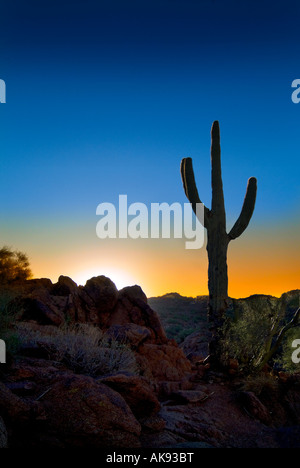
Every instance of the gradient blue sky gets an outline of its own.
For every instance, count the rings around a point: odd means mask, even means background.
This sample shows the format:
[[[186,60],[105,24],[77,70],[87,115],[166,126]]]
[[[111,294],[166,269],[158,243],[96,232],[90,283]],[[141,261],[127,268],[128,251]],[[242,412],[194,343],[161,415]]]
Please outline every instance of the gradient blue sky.
[[[213,120],[220,120],[224,187],[228,224],[232,225],[240,211],[248,177],[256,176],[258,180],[258,199],[249,234],[260,232],[281,239],[296,253],[287,260],[295,275],[299,249],[299,138],[300,106],[291,102],[291,82],[300,76],[300,34],[299,21],[300,5],[298,1],[169,0],[135,1],[17,1],[0,3],[1,16],[0,45],[0,76],[7,84],[7,103],[0,106],[0,153],[1,163],[0,186],[0,244],[6,244],[26,250],[33,262],[33,272],[47,276],[46,266],[51,256],[57,267],[51,266],[51,278],[81,267],[66,268],[66,259],[59,260],[62,250],[84,251],[93,258],[102,257],[102,247],[95,235],[96,207],[101,202],[117,202],[119,194],[127,193],[129,202],[186,202],[179,173],[180,159],[188,155],[193,158],[200,195],[206,204],[210,205],[210,128]],[[141,280],[147,290],[147,280],[142,275]],[[149,288],[154,295],[159,288]]]

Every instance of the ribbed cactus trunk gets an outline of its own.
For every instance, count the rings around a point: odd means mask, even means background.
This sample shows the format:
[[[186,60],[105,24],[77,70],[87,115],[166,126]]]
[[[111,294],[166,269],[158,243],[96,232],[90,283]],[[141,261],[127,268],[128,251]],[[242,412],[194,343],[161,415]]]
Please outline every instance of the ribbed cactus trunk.
[[[221,332],[223,325],[225,313],[228,306],[228,284],[227,261],[227,256],[228,242],[223,233],[216,229],[210,229],[207,236],[208,268],[209,307],[208,316],[211,334],[211,340],[209,346],[209,352],[211,357],[219,355],[218,347],[221,337]]]
[[[212,127],[211,136],[212,140],[211,145],[211,163],[212,201],[211,210],[204,206],[204,220],[199,220],[204,222],[204,226],[207,230],[207,249],[209,266],[208,271],[209,304],[208,317],[212,336],[210,344],[210,358],[212,362],[219,362],[220,358],[220,349],[219,344],[222,333],[222,328],[224,321],[225,314],[228,304],[228,284],[227,261],[227,253],[229,242],[242,234],[248,225],[254,210],[256,198],[257,184],[255,178],[249,178],[246,195],[240,216],[231,230],[227,235],[226,226],[226,218],[222,179],[221,164],[220,137],[219,124],[216,120]],[[196,209],[197,203],[201,203],[195,181],[191,158],[184,158],[181,164],[181,172],[185,193],[190,202],[196,215]]]

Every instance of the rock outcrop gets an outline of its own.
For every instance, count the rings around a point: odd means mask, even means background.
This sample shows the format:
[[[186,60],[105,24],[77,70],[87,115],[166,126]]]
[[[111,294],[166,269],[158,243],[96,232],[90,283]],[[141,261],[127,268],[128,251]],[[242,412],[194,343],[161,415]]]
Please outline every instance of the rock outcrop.
[[[180,345],[180,347],[189,360],[193,363],[204,359],[208,356],[209,352],[208,347],[210,334],[207,326],[203,329],[196,331],[187,337]]]
[[[55,433],[57,438],[63,443],[64,447],[102,448],[107,446],[114,447],[140,447],[139,436],[141,432],[141,427],[124,399],[119,393],[87,376],[66,374],[61,376],[54,381],[51,389],[44,398],[44,406],[46,410],[48,426]]]
[[[77,330],[83,324],[90,324],[89,329],[102,329],[109,344],[117,341],[117,347],[128,349],[137,364],[138,373],[135,369],[104,371],[89,375],[80,368],[73,369],[68,359],[56,359],[51,350],[33,343],[21,347],[19,353],[1,373],[0,392],[0,448],[11,447],[99,448],[178,447],[290,447],[298,447],[300,418],[299,389],[299,376],[280,375],[271,382],[275,389],[272,394],[241,388],[232,375],[214,373],[201,359],[205,358],[209,336],[204,328],[189,336],[180,347],[174,340],[167,337],[158,315],[148,303],[147,298],[139,286],[128,287],[118,291],[111,280],[103,276],[93,278],[84,286],[78,286],[69,277],[61,276],[56,284],[46,279],[26,281],[16,288],[10,306],[19,312],[16,317],[22,326],[43,337],[71,325]],[[249,313],[253,307],[276,308],[280,299],[255,296],[247,300],[232,301],[239,313]],[[299,291],[285,297],[288,308],[299,299]]]
[[[139,376],[129,376],[122,374],[116,374],[118,375],[107,376],[99,379],[98,381],[108,386],[120,394],[128,404],[136,418],[140,420],[142,418],[148,418],[157,414],[160,409],[160,405],[159,401],[147,379]]]
[[[46,279],[27,281],[14,290],[15,296],[10,305],[14,310],[18,310],[17,319],[20,325],[39,337],[40,342],[27,342],[19,349],[22,357],[21,365],[15,363],[5,384],[0,384],[0,414],[9,425],[14,435],[11,440],[14,445],[21,444],[16,428],[30,425],[31,442],[25,437],[23,443],[49,446],[66,447],[139,447],[141,430],[154,432],[163,430],[164,422],[158,415],[161,405],[158,397],[170,381],[178,389],[182,379],[188,379],[191,368],[190,362],[175,342],[167,339],[157,313],[148,305],[146,296],[139,286],[128,287],[118,291],[113,282],[104,276],[95,277],[88,280],[85,286],[79,286],[70,278],[61,276],[56,284]],[[85,375],[77,375],[66,361],[55,362],[51,346],[45,348],[43,337],[53,334],[58,328],[86,324],[101,329],[108,342],[117,342],[130,348],[138,367],[138,375],[122,373],[118,371],[95,378]],[[43,440],[38,436],[40,423],[43,425]]]
[[[139,286],[128,287],[118,291],[114,283],[108,278],[104,276],[95,277],[88,280],[85,286],[77,286],[75,282],[68,277],[60,276],[58,283],[52,284],[50,280],[28,280],[20,289],[14,303],[20,311],[19,320],[24,321],[34,321],[39,324],[56,326],[75,323],[87,323],[98,325],[101,329],[106,330],[113,326],[127,326],[132,324],[147,328],[150,334],[147,338],[153,343],[161,344],[168,341],[158,316],[147,303],[147,297]]]
[[[91,324],[99,327],[105,332],[107,337],[127,344],[135,351],[141,370],[141,374],[153,381],[172,381],[181,380],[185,374],[191,371],[190,363],[174,341],[168,340],[157,314],[147,303],[147,297],[139,286],[127,287],[119,291],[111,280],[103,276],[91,278],[84,287],[78,286],[69,277],[61,276],[54,286],[50,280],[33,280],[26,283],[18,297],[14,300],[20,311],[19,320],[38,325],[59,326],[68,324],[85,323]]]

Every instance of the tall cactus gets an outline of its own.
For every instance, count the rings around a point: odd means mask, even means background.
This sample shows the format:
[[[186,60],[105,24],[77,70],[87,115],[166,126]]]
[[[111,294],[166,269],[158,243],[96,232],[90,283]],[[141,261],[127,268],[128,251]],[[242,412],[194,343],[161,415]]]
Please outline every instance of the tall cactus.
[[[211,135],[211,169],[212,197],[211,210],[204,206],[204,218],[203,222],[204,226],[207,230],[207,249],[209,266],[208,271],[209,305],[208,316],[212,335],[209,349],[211,360],[219,360],[219,341],[225,313],[228,306],[228,283],[227,260],[227,253],[229,242],[239,237],[247,227],[254,211],[257,189],[257,183],[256,178],[252,177],[248,180],[247,190],[242,209],[239,217],[231,230],[227,234],[226,225],[226,219],[221,168],[220,133],[219,126],[219,122],[215,121],[212,126]],[[192,206],[195,215],[197,203],[202,203],[199,197],[195,181],[191,158],[184,158],[181,163],[181,174],[185,193]]]

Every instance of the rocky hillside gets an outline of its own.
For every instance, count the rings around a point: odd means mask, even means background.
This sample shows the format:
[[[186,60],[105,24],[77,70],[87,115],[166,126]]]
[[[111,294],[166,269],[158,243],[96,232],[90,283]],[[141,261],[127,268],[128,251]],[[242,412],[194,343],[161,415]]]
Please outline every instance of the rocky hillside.
[[[52,447],[56,448],[147,447],[159,448],[170,447],[299,447],[300,405],[300,377],[281,374],[277,376],[263,374],[258,381],[244,381],[233,361],[230,373],[216,373],[197,357],[185,346],[179,347],[175,340],[168,337],[156,311],[154,301],[148,301],[140,287],[134,286],[118,291],[110,279],[101,276],[89,280],[84,287],[79,287],[69,278],[61,276],[56,284],[47,279],[26,281],[4,293],[12,295],[6,307],[15,319],[9,330],[17,336],[17,347],[8,357],[8,363],[0,366],[0,447],[17,448]],[[196,322],[200,300],[182,299],[177,295],[172,295],[180,312],[181,327],[185,326],[184,315],[189,324]],[[238,306],[253,306],[253,301],[244,300]],[[188,308],[192,308],[195,315],[192,320],[188,315]]]
[[[207,296],[199,296],[195,298],[182,296],[177,293],[170,293],[159,297],[152,297],[147,300],[149,304],[158,314],[167,336],[174,339],[179,343],[192,333],[206,326],[207,316],[208,299]]]
[[[195,298],[182,296],[177,293],[171,293],[158,297],[152,297],[148,299],[148,303],[158,314],[166,334],[169,339],[174,339],[189,357],[204,358],[208,352],[209,331],[207,321],[208,296],[199,296]],[[279,312],[281,305],[284,309],[284,313],[286,320],[290,320],[294,312],[300,305],[300,290],[294,290],[283,294],[280,298],[268,295],[253,295],[247,298],[239,299],[230,299],[228,315],[233,317],[248,314],[253,315],[254,313],[271,317]]]

